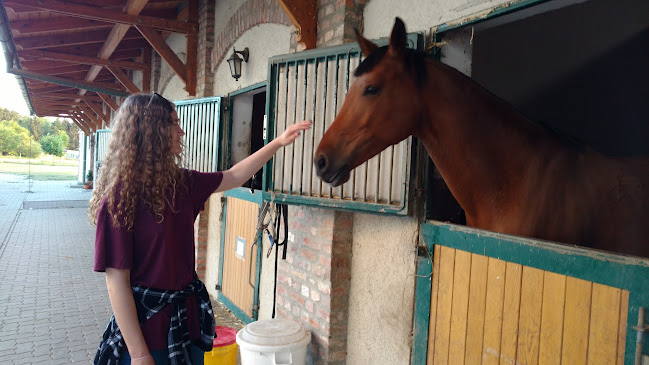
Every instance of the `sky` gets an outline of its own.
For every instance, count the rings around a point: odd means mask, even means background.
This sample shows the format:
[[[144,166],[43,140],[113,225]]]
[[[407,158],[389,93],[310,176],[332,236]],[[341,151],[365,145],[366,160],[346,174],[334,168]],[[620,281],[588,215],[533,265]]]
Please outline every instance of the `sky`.
[[[21,90],[19,86],[19,83],[15,76],[6,72],[6,64],[4,55],[0,46],[0,107],[15,111],[25,116],[29,116],[29,110],[25,101]]]

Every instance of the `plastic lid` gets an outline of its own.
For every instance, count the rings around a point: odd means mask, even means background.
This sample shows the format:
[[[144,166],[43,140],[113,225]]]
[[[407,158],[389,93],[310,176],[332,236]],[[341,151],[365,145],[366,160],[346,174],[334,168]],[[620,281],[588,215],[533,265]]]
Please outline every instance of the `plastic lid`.
[[[213,348],[229,346],[236,342],[236,338],[237,330],[232,328],[220,326],[215,326],[215,330],[217,337],[213,339]]]
[[[300,324],[291,320],[285,319],[279,319],[270,319],[253,322],[245,326],[239,333],[239,338],[251,344],[265,346],[273,346],[292,345],[304,341],[306,336],[310,337]]]

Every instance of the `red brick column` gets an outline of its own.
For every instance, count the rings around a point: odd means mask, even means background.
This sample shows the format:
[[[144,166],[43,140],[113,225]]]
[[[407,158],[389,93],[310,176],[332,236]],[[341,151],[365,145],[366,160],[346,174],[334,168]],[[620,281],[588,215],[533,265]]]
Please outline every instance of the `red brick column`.
[[[195,242],[195,269],[200,280],[204,281],[205,279],[207,252],[207,234],[208,236],[209,207],[207,201],[203,210],[199,214],[194,224]]]
[[[287,259],[278,262],[277,304],[276,311],[279,317],[289,318],[299,322],[312,333],[313,340],[308,349],[309,357],[317,364],[341,364],[345,362],[347,345],[347,327],[349,292],[351,276],[353,213],[331,211],[295,206],[289,206],[289,229],[295,236],[294,242],[289,242]]]
[[[317,40],[318,47],[332,46],[355,41],[356,37],[354,29],[358,29],[362,34],[363,26],[363,9],[370,0],[319,0],[318,11]]]
[[[199,0],[199,22],[197,60],[197,83],[196,98],[204,97],[212,95],[214,79],[214,74],[212,70],[211,59],[214,46],[215,18],[215,4],[216,0]]]

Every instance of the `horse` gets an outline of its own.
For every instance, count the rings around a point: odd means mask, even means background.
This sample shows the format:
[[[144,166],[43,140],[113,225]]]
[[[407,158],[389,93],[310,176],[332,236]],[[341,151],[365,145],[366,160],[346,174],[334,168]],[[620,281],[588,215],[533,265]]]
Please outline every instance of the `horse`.
[[[315,170],[322,180],[336,187],[349,179],[351,170],[374,156],[384,149],[412,135],[422,143],[455,198],[465,213],[467,225],[475,228],[645,257],[649,257],[649,194],[649,164],[645,158],[616,158],[605,156],[584,145],[563,137],[541,124],[532,122],[512,107],[460,72],[425,53],[406,48],[406,30],[403,22],[397,17],[387,46],[380,48],[357,32],[357,40],[365,58],[355,71],[355,79],[349,88],[342,107],[320,142],[314,156]]]

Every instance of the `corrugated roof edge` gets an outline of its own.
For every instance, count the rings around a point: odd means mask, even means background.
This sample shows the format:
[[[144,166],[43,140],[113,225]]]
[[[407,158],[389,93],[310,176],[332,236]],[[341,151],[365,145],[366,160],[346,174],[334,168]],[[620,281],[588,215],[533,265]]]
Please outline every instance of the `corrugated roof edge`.
[[[9,23],[4,4],[3,2],[0,8],[0,43],[1,41],[7,67],[15,67],[20,69],[22,68],[16,54],[13,38],[10,28]],[[31,116],[35,114],[25,81],[22,76],[15,76],[20,87]]]

